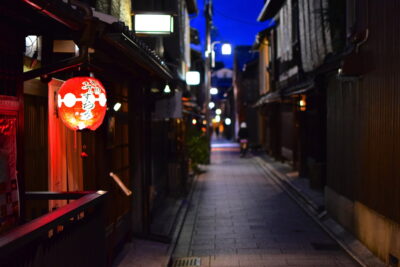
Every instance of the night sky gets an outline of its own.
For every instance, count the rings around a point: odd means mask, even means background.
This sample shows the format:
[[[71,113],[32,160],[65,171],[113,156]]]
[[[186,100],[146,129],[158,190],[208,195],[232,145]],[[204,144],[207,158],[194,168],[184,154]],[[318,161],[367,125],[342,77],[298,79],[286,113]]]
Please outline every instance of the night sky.
[[[233,46],[242,45],[252,45],[254,42],[256,34],[267,27],[271,23],[267,22],[257,22],[257,18],[264,4],[264,0],[251,0],[247,1],[239,0],[232,0],[228,1],[224,0],[213,0],[214,13],[213,16],[213,21],[215,29],[212,35],[212,41],[230,42]],[[191,19],[191,26],[199,31],[201,42],[201,46],[192,46],[194,49],[204,51],[205,35],[205,28],[204,5],[206,0],[197,0],[199,13],[196,17]],[[216,61],[224,61],[226,67],[232,68],[233,62],[233,56],[224,56],[220,54],[219,46],[216,44]]]

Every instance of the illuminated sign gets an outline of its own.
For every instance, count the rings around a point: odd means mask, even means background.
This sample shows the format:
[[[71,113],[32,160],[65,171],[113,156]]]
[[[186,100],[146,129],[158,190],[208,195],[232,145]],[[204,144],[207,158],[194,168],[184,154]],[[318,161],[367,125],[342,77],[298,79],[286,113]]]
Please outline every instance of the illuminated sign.
[[[139,34],[169,34],[173,32],[173,16],[166,14],[136,14],[134,17],[134,24],[135,32]]]
[[[200,73],[197,71],[190,71],[186,73],[186,81],[187,85],[199,85],[200,83]]]

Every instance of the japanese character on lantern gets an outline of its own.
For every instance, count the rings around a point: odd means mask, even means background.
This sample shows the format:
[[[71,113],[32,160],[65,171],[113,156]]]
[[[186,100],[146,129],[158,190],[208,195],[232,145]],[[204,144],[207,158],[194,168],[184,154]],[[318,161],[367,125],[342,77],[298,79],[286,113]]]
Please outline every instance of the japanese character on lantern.
[[[81,130],[87,128],[95,131],[101,124],[104,118],[107,108],[106,104],[107,100],[105,90],[101,83],[97,79],[90,77],[76,77],[66,81],[61,87],[58,92],[58,109],[60,117],[67,127],[73,130]]]

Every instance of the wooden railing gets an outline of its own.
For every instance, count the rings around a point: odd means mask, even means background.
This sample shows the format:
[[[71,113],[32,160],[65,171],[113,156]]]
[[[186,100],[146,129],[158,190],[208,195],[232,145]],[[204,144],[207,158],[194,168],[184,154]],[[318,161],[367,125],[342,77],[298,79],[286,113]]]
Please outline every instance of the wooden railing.
[[[21,266],[59,267],[68,266],[106,266],[108,260],[106,254],[105,227],[103,215],[106,192],[102,191],[95,192],[60,193],[52,192],[30,192],[26,194],[27,199],[53,200],[54,199],[76,199],[71,203],[15,228],[0,237],[0,266],[14,267]]]

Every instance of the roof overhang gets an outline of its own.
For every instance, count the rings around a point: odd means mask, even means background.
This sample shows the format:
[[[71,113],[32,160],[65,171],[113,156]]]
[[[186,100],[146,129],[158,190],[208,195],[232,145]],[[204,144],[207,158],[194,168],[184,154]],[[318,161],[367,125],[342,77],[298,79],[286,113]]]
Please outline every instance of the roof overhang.
[[[129,58],[138,64],[143,68],[148,70],[150,72],[154,72],[165,79],[171,80],[175,77],[171,72],[167,66],[165,62],[158,58],[158,57],[154,52],[149,49],[146,50],[146,47],[142,47],[140,42],[138,42],[123,33],[108,33],[103,36],[104,40],[125,54],[125,56]]]
[[[196,0],[186,0],[187,7],[188,9],[188,13],[191,14],[196,14],[198,13],[197,2]]]
[[[282,90],[282,95],[286,97],[289,96],[293,96],[307,93],[308,92],[315,88],[315,84],[313,80],[311,79],[309,80],[307,80],[293,86],[286,88]]]
[[[101,19],[102,17],[106,18],[107,14],[99,18],[98,12],[94,14],[89,6],[80,4],[79,8],[73,8],[71,4],[66,3],[62,0],[54,0],[50,1],[44,0],[19,0],[23,3],[32,7],[46,16],[50,17],[68,27],[74,32],[81,32],[80,45],[92,47],[101,50],[104,43],[109,45],[105,51],[110,48],[114,48],[116,52],[123,55],[124,62],[114,62],[123,66],[124,68],[131,69],[138,66],[161,79],[170,80],[174,79],[176,75],[174,75],[164,61],[152,50],[147,45],[141,41],[122,23],[118,23]],[[45,73],[52,73],[61,71],[87,63],[87,58],[83,55],[65,61],[61,61],[24,74],[26,79],[31,79]]]
[[[286,0],[267,0],[264,5],[264,6],[257,19],[257,21],[262,22],[272,18],[276,15],[283,5],[285,1]]]
[[[261,106],[265,104],[273,103],[276,102],[280,102],[282,99],[282,95],[281,97],[280,91],[272,91],[274,92],[269,92],[266,94],[260,97],[256,103],[252,106],[253,108]]]
[[[190,27],[190,38],[191,44],[199,45],[200,43],[200,39],[198,30],[194,28]]]
[[[271,30],[275,25],[275,21],[273,20],[271,20],[267,27],[263,30],[257,33],[255,40],[252,46],[253,51],[254,50],[258,50],[260,46],[263,41],[268,35]]]

